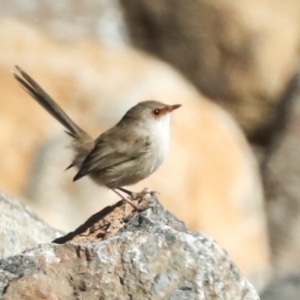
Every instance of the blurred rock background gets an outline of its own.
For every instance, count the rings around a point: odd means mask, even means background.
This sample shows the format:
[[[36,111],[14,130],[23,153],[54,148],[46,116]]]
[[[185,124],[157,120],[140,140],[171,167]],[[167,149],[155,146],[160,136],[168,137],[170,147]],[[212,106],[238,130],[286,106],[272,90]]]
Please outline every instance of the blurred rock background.
[[[100,208],[118,199],[85,178],[77,183],[71,183],[75,170],[63,172],[72,157],[68,148],[68,140],[60,125],[20,89],[9,73],[15,64],[20,65],[46,89],[79,125],[95,136],[116,123],[128,108],[142,100],[155,99],[170,103],[182,103],[183,107],[174,114],[172,122],[172,143],[168,159],[158,172],[131,189],[138,190],[145,186],[160,192],[160,201],[192,229],[200,230],[212,236],[226,249],[245,275],[259,288],[276,277],[287,275],[299,269],[300,193],[299,189],[300,167],[299,151],[300,125],[298,61],[299,57],[300,2],[295,0],[280,1],[276,0],[250,1],[216,0],[179,1],[161,0],[60,1],[56,3],[48,0],[0,1],[0,187],[33,207],[43,219],[59,230],[72,230]]]

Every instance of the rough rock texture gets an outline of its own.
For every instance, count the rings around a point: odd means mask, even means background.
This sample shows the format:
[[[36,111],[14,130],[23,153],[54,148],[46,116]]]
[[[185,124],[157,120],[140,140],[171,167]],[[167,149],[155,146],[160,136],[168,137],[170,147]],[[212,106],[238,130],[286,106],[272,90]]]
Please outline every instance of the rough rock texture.
[[[299,300],[300,290],[300,273],[298,270],[298,272],[291,275],[287,277],[281,278],[276,280],[266,287],[261,293],[261,300]]]
[[[20,255],[0,261],[0,289],[3,299],[112,299],[207,299],[249,300],[259,298],[253,287],[241,274],[235,265],[229,258],[224,250],[212,239],[200,233],[190,231],[185,228],[184,224],[161,207],[157,200],[153,198],[156,207],[140,213],[132,213],[130,208],[119,202],[115,206],[107,208],[90,219],[75,232],[50,244],[44,244],[29,250]],[[66,243],[58,245],[54,243]]]
[[[144,181],[130,188],[137,191],[145,187],[158,191],[165,207],[186,223],[189,228],[202,231],[214,237],[221,246],[225,248],[244,274],[254,282],[264,282],[269,266],[269,253],[261,183],[257,164],[245,137],[236,123],[224,110],[204,97],[176,71],[166,64],[134,50],[103,46],[95,41],[82,41],[77,44],[65,44],[55,41],[38,29],[10,19],[0,19],[0,43],[3,51],[0,51],[0,97],[6,101],[0,101],[0,180],[2,188],[14,194],[25,194],[38,214],[51,225],[63,230],[72,230],[92,214],[107,204],[116,202],[118,198],[111,192],[101,189],[88,178],[72,182],[75,170],[63,171],[70,163],[72,152],[68,149],[69,139],[60,125],[19,87],[10,72],[16,62],[34,77],[82,128],[95,137],[118,121],[129,107],[142,100],[155,99],[168,103],[181,103],[182,107],[172,117],[170,150],[166,160],[160,169]]]
[[[300,155],[300,75],[295,79],[288,96],[291,103],[290,110],[290,117],[282,131],[280,131],[276,139],[269,150],[269,154],[263,166],[263,175],[265,182],[266,197],[267,199],[266,205],[272,253],[272,262],[276,276],[285,276],[300,269],[299,253],[300,249],[300,240],[299,242],[300,231]]]
[[[19,253],[38,244],[47,242],[62,235],[62,233],[52,228],[41,220],[33,211],[30,207],[0,191],[0,258],[2,259]]]
[[[193,83],[203,92],[228,110],[235,118],[251,140],[261,144],[267,143],[273,133],[274,126],[281,117],[280,95],[296,70],[298,63],[300,1],[289,0],[283,1],[263,0],[245,1],[221,0],[172,1],[168,0],[146,0],[142,1],[128,0],[121,0],[132,42],[136,46],[158,56],[176,67]]]

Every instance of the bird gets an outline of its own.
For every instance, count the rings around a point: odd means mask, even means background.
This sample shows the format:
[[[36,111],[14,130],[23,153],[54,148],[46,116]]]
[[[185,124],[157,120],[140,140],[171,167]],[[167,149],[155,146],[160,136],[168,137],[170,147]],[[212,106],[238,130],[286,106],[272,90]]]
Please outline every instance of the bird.
[[[114,192],[137,211],[144,209],[120,192],[124,192],[129,195],[134,194],[123,187],[132,185],[148,177],[159,168],[166,158],[169,146],[170,134],[170,122],[171,114],[174,110],[179,108],[182,104],[168,105],[159,101],[151,100],[143,101],[130,108],[116,125],[99,135],[95,140],[74,122],[52,98],[44,91],[40,85],[19,66],[15,66],[17,71],[12,72],[14,77],[31,97],[35,100],[49,113],[59,122],[63,125],[67,134],[72,138],[71,143],[74,154],[72,162],[67,169],[74,167],[79,169],[72,181],[76,181],[85,176],[89,176],[96,184],[106,187]]]

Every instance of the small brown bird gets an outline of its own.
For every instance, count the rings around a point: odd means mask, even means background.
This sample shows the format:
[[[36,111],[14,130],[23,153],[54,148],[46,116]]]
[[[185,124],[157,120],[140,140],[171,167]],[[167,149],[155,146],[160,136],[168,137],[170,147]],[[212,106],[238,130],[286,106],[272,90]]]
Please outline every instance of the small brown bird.
[[[87,175],[91,177],[97,184],[104,186],[112,190],[135,209],[140,210],[141,208],[119,192],[122,191],[130,195],[133,194],[122,187],[134,184],[150,176],[163,162],[168,151],[169,143],[170,116],[172,111],[180,107],[182,105],[167,105],[157,101],[147,101],[141,102],[129,109],[120,121],[115,126],[103,133],[95,140],[71,120],[70,118],[46,92],[25,72],[20,67],[16,67],[20,74],[13,73],[14,77],[29,94],[57,120],[67,129],[66,133],[72,137],[72,147],[75,153],[74,159],[68,169],[76,166],[79,170],[72,181],[75,181]]]

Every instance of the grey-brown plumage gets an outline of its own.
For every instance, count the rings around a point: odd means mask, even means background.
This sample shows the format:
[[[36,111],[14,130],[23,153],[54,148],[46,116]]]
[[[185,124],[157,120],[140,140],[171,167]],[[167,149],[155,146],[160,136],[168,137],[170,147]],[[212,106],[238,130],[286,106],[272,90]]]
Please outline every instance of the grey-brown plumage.
[[[124,186],[131,185],[136,183],[152,174],[163,162],[167,154],[169,142],[169,133],[170,115],[172,111],[181,105],[167,105],[157,101],[147,101],[141,102],[129,109],[120,121],[115,126],[103,133],[95,140],[77,125],[71,119],[43,89],[25,72],[20,67],[16,66],[21,75],[13,73],[15,78],[30,95],[67,129],[67,133],[73,138],[72,144],[75,154],[73,161],[69,168],[75,166],[80,169],[75,176],[74,182],[87,174],[98,184],[109,188],[116,192],[116,190]],[[130,200],[123,198],[125,200],[132,205]]]

